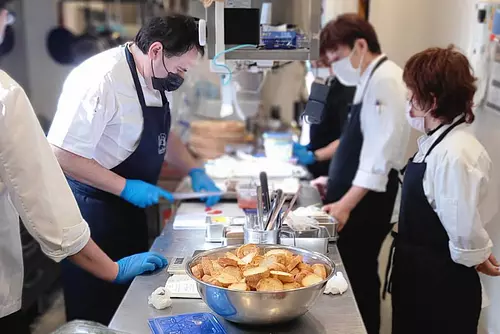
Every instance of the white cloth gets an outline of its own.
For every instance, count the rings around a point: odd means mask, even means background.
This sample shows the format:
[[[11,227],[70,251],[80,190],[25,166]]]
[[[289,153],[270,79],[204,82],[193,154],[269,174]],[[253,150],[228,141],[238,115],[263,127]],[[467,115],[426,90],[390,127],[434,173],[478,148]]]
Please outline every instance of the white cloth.
[[[23,275],[22,251],[19,230],[19,213],[27,230],[39,243],[43,252],[55,261],[59,261],[80,251],[87,243],[90,237],[90,232],[88,226],[82,217],[57,161],[53,154],[25,92],[17,83],[4,72],[0,70],[0,318],[20,309]]]
[[[172,304],[171,296],[170,292],[167,288],[163,287],[158,287],[148,298],[148,304],[159,310],[161,310],[171,306]]]
[[[327,283],[324,292],[324,294],[342,294],[347,291],[348,287],[348,284],[342,273],[343,272],[337,272]]]
[[[59,99],[56,113],[48,135],[49,142],[58,147],[88,159],[93,159],[105,168],[110,169],[114,168],[130,156],[138,146],[143,127],[143,115],[125,53],[125,46],[120,46],[101,53],[89,59],[71,71],[65,82]],[[161,106],[162,102],[160,92],[147,87],[144,78],[138,73],[146,104],[150,106]],[[171,94],[167,93],[167,98],[171,101]]]
[[[362,100],[363,104],[360,116],[361,128],[363,136],[363,142],[358,170],[353,181],[353,185],[379,192],[386,191],[389,172],[393,169],[400,170],[406,164],[405,156],[409,140],[410,130],[405,114],[406,102],[406,87],[402,79],[402,70],[393,62],[387,59],[374,73],[370,80],[368,79],[376,64],[384,56],[382,55],[372,61],[362,76],[355,92],[354,103],[358,103]]]
[[[470,126],[463,124],[453,129],[432,151],[426,160],[427,165],[423,183],[424,192],[430,204],[439,217],[450,239],[449,247],[453,261],[469,267],[477,265],[485,261],[491,253],[492,247],[492,242],[485,228],[486,224],[490,222],[497,211],[498,199],[494,186],[490,180],[492,169],[492,163],[486,150],[473,135]],[[450,125],[445,125],[430,136],[424,135],[418,139],[418,152],[414,158],[414,162],[421,162],[434,142]]]

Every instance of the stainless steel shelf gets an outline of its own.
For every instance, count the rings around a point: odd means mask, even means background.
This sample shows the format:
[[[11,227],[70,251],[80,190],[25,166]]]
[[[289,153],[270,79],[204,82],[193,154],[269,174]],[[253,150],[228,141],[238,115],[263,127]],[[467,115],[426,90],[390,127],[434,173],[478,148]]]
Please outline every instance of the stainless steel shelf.
[[[310,60],[310,53],[308,49],[279,50],[272,50],[252,49],[241,49],[232,51],[225,54],[225,60],[262,60],[285,61],[293,61]]]

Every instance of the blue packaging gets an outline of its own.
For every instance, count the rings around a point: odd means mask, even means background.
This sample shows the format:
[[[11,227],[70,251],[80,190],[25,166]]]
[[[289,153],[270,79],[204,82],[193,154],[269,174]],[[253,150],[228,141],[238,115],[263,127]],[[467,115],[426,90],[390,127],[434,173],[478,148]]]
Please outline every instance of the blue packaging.
[[[263,45],[267,49],[297,49],[297,33],[294,31],[263,31],[261,37]]]
[[[183,314],[167,317],[162,317],[150,319],[148,321],[152,334],[228,334],[215,316],[209,313],[194,313],[192,314]]]

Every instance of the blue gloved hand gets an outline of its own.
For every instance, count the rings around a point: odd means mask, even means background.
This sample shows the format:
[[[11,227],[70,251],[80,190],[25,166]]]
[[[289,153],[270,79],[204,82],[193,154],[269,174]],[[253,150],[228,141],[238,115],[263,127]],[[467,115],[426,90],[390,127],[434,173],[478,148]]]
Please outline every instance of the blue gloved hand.
[[[193,191],[198,192],[204,191],[207,192],[219,192],[220,190],[215,184],[211,178],[207,175],[203,169],[194,168],[188,173],[191,178],[191,182]],[[210,207],[214,205],[220,201],[220,196],[213,196],[201,200],[206,202],[206,206]]]
[[[135,277],[144,273],[154,272],[154,271],[165,268],[168,264],[167,259],[161,255],[157,253],[151,252],[146,252],[126,257],[117,261],[119,267],[119,271],[117,276],[113,282],[120,284],[124,284],[129,282],[135,278]]]
[[[173,196],[168,192],[154,185],[145,182],[140,180],[126,180],[126,184],[120,196],[120,197],[133,204],[141,208],[145,208],[158,203],[160,198],[163,197],[172,203],[174,200]]]
[[[294,142],[293,147],[293,154],[296,158],[297,156],[298,162],[302,165],[310,165],[316,162],[315,154],[306,147],[308,146],[304,146]]]
[[[296,156],[299,151],[306,151],[308,150],[307,146],[302,145],[296,142],[293,142],[293,155]]]

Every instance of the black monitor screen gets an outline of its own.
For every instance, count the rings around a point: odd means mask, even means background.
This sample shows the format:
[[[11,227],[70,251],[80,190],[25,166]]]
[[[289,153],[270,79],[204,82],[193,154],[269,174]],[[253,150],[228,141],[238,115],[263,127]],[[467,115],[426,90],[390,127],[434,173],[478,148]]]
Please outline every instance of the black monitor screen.
[[[260,10],[257,8],[227,8],[224,10],[225,40],[225,45],[237,45],[246,44],[259,45],[260,39]]]

